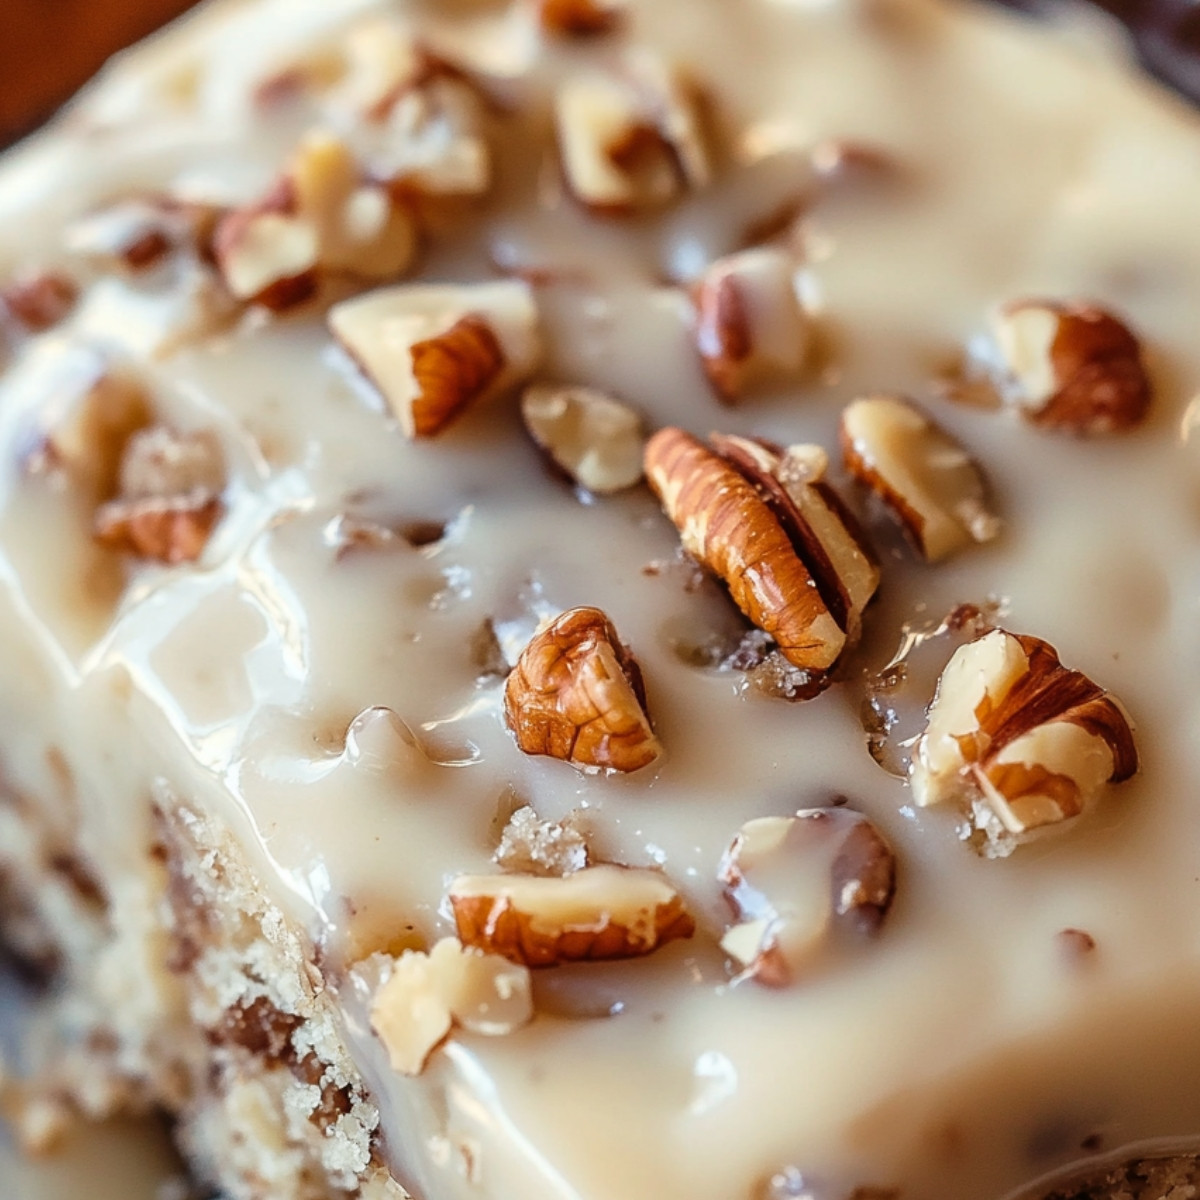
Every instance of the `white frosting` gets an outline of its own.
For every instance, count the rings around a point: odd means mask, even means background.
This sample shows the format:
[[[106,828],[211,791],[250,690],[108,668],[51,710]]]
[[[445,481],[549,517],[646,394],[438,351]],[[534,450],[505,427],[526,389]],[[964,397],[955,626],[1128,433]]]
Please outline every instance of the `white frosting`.
[[[147,798],[157,781],[216,810],[241,833],[272,894],[316,936],[336,943],[348,906],[417,926],[430,942],[453,931],[441,900],[450,878],[490,870],[495,812],[507,787],[551,820],[587,808],[601,859],[663,868],[687,898],[700,930],[644,960],[539,973],[532,1024],[506,1038],[455,1037],[416,1081],[392,1073],[364,1018],[369,997],[343,985],[354,1049],[385,1110],[387,1150],[399,1178],[428,1200],[759,1200],[764,1182],[791,1165],[832,1198],[863,1184],[900,1188],[905,1200],[998,1199],[1089,1151],[1200,1134],[1200,920],[1197,702],[1197,439],[1187,406],[1200,363],[1193,302],[1200,271],[1200,123],[1127,73],[1006,15],[939,1],[638,0],[622,38],[566,51],[543,45],[524,6],[463,5],[444,17],[410,6],[441,49],[473,58],[513,108],[492,137],[501,192],[483,220],[433,244],[422,275],[451,282],[490,278],[493,263],[555,272],[535,287],[550,377],[609,389],[662,423],[833,445],[841,407],[868,390],[910,391],[973,450],[989,474],[1004,533],[933,568],[886,543],[883,584],[846,681],[801,706],[770,699],[682,661],[671,644],[733,627],[718,590],[687,591],[680,570],[643,571],[673,556],[679,537],[644,490],[585,504],[545,472],[511,402],[474,409],[438,439],[409,444],[335,346],[319,311],[257,320],[143,361],[169,305],[146,306],[134,282],[97,283],[145,321],[94,323],[95,297],[72,323],[20,351],[0,386],[0,576],[6,650],[0,669],[0,731],[13,786],[47,792],[44,749],[57,745],[84,786],[83,843],[109,869],[140,870]],[[869,758],[859,717],[861,668],[885,662],[904,625],[992,595],[1007,598],[1009,628],[1039,636],[1124,702],[1135,720],[1144,769],[1075,825],[1002,861],[981,860]],[[108,198],[143,187],[249,200],[269,183],[313,114],[254,106],[267,46],[280,63],[337,35],[371,0],[259,0],[221,5],[122,64],[61,125],[10,157],[0,189],[0,268],[61,261],[64,223]],[[197,569],[121,571],[94,546],[72,497],[15,469],[30,412],[50,399],[30,382],[39,363],[99,352],[132,362],[175,425],[216,430],[229,461],[229,513]],[[729,919],[715,874],[723,852],[744,822],[842,796],[871,817],[898,852],[900,891],[879,939],[847,960],[782,992],[740,983],[717,945]],[[712,184],[650,222],[600,221],[581,212],[557,185],[545,123],[551,84],[586,59],[608,62],[629,39],[687,65],[710,91],[725,144]],[[933,369],[984,329],[995,304],[1025,295],[1092,298],[1125,313],[1144,337],[1158,395],[1144,430],[1081,443],[931,397]],[[816,184],[808,151],[829,137],[880,146],[899,164],[898,177],[820,195],[801,228],[805,298],[833,348],[811,378],[720,407],[690,345],[686,294],[661,282],[736,249],[740,230]],[[523,758],[502,725],[500,685],[479,683],[469,644],[486,618],[518,631],[576,603],[603,607],[640,660],[665,759],[633,777],[582,776],[561,762]],[[441,544],[337,551],[331,531],[343,514],[451,522]],[[394,709],[403,726],[342,753],[347,725],[373,705]],[[1060,931],[1088,931],[1098,948],[1082,965],[1061,952]]]

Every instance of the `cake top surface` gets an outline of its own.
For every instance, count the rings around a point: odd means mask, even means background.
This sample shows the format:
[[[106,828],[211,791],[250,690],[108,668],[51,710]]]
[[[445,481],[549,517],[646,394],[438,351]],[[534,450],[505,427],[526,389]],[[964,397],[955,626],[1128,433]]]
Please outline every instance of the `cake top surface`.
[[[422,1196],[782,1200],[794,1196],[1004,1197],[1083,1158],[1200,1129],[1193,1010],[1200,987],[1195,725],[1197,450],[1193,437],[1200,130],[1192,116],[1109,60],[1003,14],[929,0],[709,0],[577,6],[605,28],[587,37],[548,30],[552,6],[249,0],[220,4],[122,62],[50,131],[9,156],[0,193],[0,276],[79,293],[33,333],[10,287],[8,364],[0,383],[0,570],[13,653],[33,637],[57,666],[30,673],[30,694],[64,696],[63,755],[96,772],[110,853],[137,861],[129,830],[148,793],[211,807],[238,829],[275,899],[311,932],[381,1105],[396,1176]],[[907,771],[939,673],[963,635],[936,631],[969,604],[973,635],[994,627],[1041,639],[1129,714],[1139,770],[1085,722],[1065,720],[1096,776],[1080,816],[1059,793],[1045,826],[976,786],[974,817],[915,789]],[[825,448],[828,480],[861,518],[878,560],[879,591],[863,613],[838,559],[819,581],[830,658],[792,672],[729,602],[737,590],[786,648],[782,610],[802,605],[753,549],[781,524],[758,476],[678,435],[651,442],[651,487],[580,484],[596,427],[554,424],[577,384],[623,400],[603,418],[627,441],[664,428]],[[506,1032],[462,1027],[409,1073],[390,1067],[376,1002],[400,954],[464,932],[466,899],[496,904],[507,886],[532,935],[531,1020]],[[1149,376],[1151,406],[1117,431],[1082,437],[1042,419],[995,322],[1032,302],[1046,321],[1089,303],[1118,316]],[[944,547],[907,508],[908,543],[838,441],[880,450],[844,423],[852,400],[907,395],[945,432],[930,470],[958,471]],[[600,683],[564,699],[554,661],[521,655],[560,613],[597,608],[588,637],[550,624]],[[643,957],[575,963],[557,939],[571,903],[604,917]],[[895,869],[868,901],[830,890],[849,831],[867,828]],[[543,756],[513,735],[586,699],[603,737]],[[795,864],[768,861],[739,897],[729,855],[765,830],[797,846]],[[553,901],[584,860],[644,871],[576,877],[604,893]],[[743,538],[744,569],[726,589],[680,550],[715,565]],[[708,303],[723,274],[744,285],[738,321]],[[712,488],[683,483],[675,452],[702,462]],[[692,935],[667,939],[667,905],[685,909]],[[900,465],[919,474],[928,443],[913,433]],[[884,671],[909,634],[921,647],[902,673]],[[729,938],[765,906],[780,928]],[[716,504],[748,493],[721,539]],[[131,760],[119,749],[131,726],[150,749]],[[544,384],[540,426],[525,383]]]

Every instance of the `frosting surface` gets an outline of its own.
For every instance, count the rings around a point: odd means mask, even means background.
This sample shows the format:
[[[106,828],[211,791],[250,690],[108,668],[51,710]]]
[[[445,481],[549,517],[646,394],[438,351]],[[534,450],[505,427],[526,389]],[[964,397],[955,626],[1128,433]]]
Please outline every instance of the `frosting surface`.
[[[219,5],[124,61],[53,130],[9,156],[0,193],[0,269],[76,265],[63,230],[92,209],[138,192],[244,205],[266,191],[306,129],[341,119],[308,97],[265,105],[262,84],[384,12],[487,81],[495,194],[429,242],[418,277],[464,283],[510,273],[532,279],[545,354],[537,378],[605,388],[660,425],[835,446],[842,407],[876,390],[912,394],[985,468],[1001,536],[929,566],[871,517],[884,577],[857,648],[828,692],[798,705],[760,694],[737,673],[695,666],[693,649],[741,628],[726,598],[677,559],[679,536],[646,488],[584,501],[547,470],[510,396],[471,410],[437,438],[409,442],[325,325],[328,297],[279,317],[212,318],[206,267],[174,266],[132,278],[96,271],[67,322],[12,347],[0,387],[0,560],[6,767],[21,787],[45,789],[49,744],[87,784],[86,841],[95,856],[139,872],[151,795],[210,806],[239,832],[273,897],[330,954],[356,1052],[385,1112],[386,1151],[399,1179],[426,1200],[524,1196],[576,1200],[766,1200],[894,1187],[907,1200],[958,1195],[1000,1200],[1083,1158],[1199,1131],[1200,841],[1195,537],[1200,469],[1192,394],[1200,360],[1192,323],[1200,259],[1200,123],[1117,65],[1008,15],[939,1],[636,0],[618,36],[576,45],[547,41],[525,5],[390,6],[365,0],[247,0]],[[869,754],[861,717],[866,675],[886,663],[904,630],[994,600],[1008,628],[1049,640],[1067,663],[1118,695],[1133,719],[1143,769],[1076,822],[1002,860],[980,858]],[[443,896],[455,876],[493,872],[497,829],[514,795],[551,821],[582,812],[597,860],[661,869],[684,895],[699,930],[640,961],[562,966],[534,976],[535,1021],[504,1038],[457,1032],[415,1080],[392,1073],[368,1023],[369,989],[349,961],[368,930],[403,928],[426,946],[454,931]],[[896,901],[877,939],[782,990],[739,980],[718,943],[730,920],[716,871],[743,824],[844,798],[884,832],[899,862]],[[99,375],[131,371],[172,428],[213,432],[227,464],[226,514],[195,568],[130,565],[95,547],[81,496],[25,469],[31,432]],[[1040,431],[1006,411],[950,403],[936,379],[1003,302],[1029,296],[1093,299],[1125,315],[1141,336],[1157,395],[1145,426],[1107,439],[1077,440]],[[548,123],[552,89],[585,69],[624,69],[640,53],[681,65],[702,85],[713,109],[713,180],[652,218],[602,219],[582,209],[561,185]],[[519,752],[503,722],[502,687],[472,650],[490,621],[504,650],[520,649],[542,619],[579,604],[603,609],[640,662],[663,758],[632,776],[588,774]],[[790,203],[802,298],[820,337],[804,375],[724,407],[710,390],[692,342],[688,281]],[[889,168],[832,181],[814,153],[832,139],[880,150]],[[401,529],[419,521],[445,527],[430,544],[346,545],[348,523]],[[1085,930],[1097,947],[1083,962],[1063,951],[1062,931]]]

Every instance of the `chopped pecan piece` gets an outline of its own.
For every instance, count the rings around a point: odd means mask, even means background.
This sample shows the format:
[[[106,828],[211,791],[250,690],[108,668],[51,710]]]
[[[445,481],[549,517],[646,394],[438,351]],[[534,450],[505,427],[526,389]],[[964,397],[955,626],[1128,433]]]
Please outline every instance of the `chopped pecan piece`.
[[[214,233],[214,256],[227,287],[237,299],[279,310],[308,299],[316,289],[322,273],[344,273],[370,280],[394,279],[410,267],[417,249],[416,229],[410,210],[383,186],[369,179],[345,143],[326,134],[312,134],[302,143],[286,173],[266,197],[254,205],[227,214]]]
[[[895,857],[890,847],[866,816],[845,807],[802,809],[793,816],[760,818],[745,823],[722,860],[719,876],[738,921],[724,936],[721,946],[745,968],[745,973],[770,986],[785,986],[813,962],[839,930],[868,935],[876,933],[890,907],[895,889]]]
[[[536,309],[531,290],[524,283],[511,281],[471,285],[426,284],[382,289],[335,306],[327,317],[331,331],[383,396],[410,438],[435,436],[467,409],[515,387],[533,371],[540,356]]]
[[[557,137],[565,180],[570,192],[582,204],[597,215],[624,216],[642,210],[661,207],[676,200],[685,189],[703,187],[709,180],[709,165],[694,107],[685,84],[670,70],[655,60],[645,59],[632,64],[627,74],[580,73],[571,76],[560,86],[555,103]]]
[[[134,273],[150,269],[174,252],[186,250],[198,255],[206,255],[221,211],[214,206],[182,201],[167,195],[151,195],[128,197],[82,218],[67,229],[66,248],[106,266]]]
[[[809,324],[796,292],[796,264],[790,255],[776,247],[761,247],[742,251],[716,261],[706,271],[695,288],[695,341],[706,375],[721,399],[732,404],[749,388],[762,381],[797,374],[804,365],[810,342]]]
[[[905,531],[914,546],[928,562],[936,562],[973,543],[989,541],[998,535],[1000,523],[987,507],[984,475],[962,445],[911,402],[897,396],[875,395],[855,401],[844,410],[841,423],[842,452],[846,468],[880,498]]]
[[[951,803],[972,817],[975,828],[989,840],[983,851],[991,858],[1010,853],[1016,843],[1035,831],[1079,816],[1097,797],[1106,783],[1126,780],[1137,771],[1138,758],[1130,723],[1113,697],[1081,673],[1063,667],[1053,647],[1037,638],[995,629],[957,650],[941,675],[925,729],[915,748],[910,771],[914,800],[922,807]]]
[[[465,876],[454,881],[448,893],[462,943],[534,968],[573,962],[630,958],[649,954],[670,940],[691,937],[696,927],[677,890],[660,872],[606,864],[584,868],[562,877],[523,875]]]
[[[529,1022],[533,1015],[529,972],[511,959],[465,947],[453,937],[438,942],[429,953],[408,949],[394,962],[389,976],[376,991],[371,1008],[371,1025],[386,1047],[392,1068],[405,1075],[420,1075],[430,1054],[448,1037],[455,1026],[489,1036],[502,1036]]]
[[[1026,300],[1003,305],[994,319],[994,334],[1013,388],[1009,392],[1028,420],[1041,427],[1081,435],[1098,435],[1126,430],[1143,422],[1149,410],[1152,389],[1142,360],[1140,343],[1124,322],[1108,311],[1087,304]]]
[[[526,754],[554,756],[580,769],[632,772],[654,763],[663,751],[649,721],[640,667],[604,613],[597,608],[581,607],[562,613],[532,638],[508,678],[505,690],[505,716],[519,746]]]
[[[522,398],[521,410],[526,428],[535,442],[560,470],[587,492],[597,496],[631,488],[641,480],[644,438],[641,419],[633,409],[600,391],[591,388],[536,385],[527,389]]]
[[[682,430],[669,427],[653,435],[646,449],[646,475],[680,534],[684,549],[724,582],[736,604],[753,623],[774,638],[787,661],[809,674],[809,688],[797,691],[798,699],[814,694],[828,683],[829,675],[846,646],[858,635],[863,610],[878,586],[878,567],[856,521],[824,478],[826,458],[821,448],[806,446],[784,449],[751,439],[714,434],[711,450]]]
[[[99,507],[94,520],[95,537],[103,544],[129,552],[140,558],[171,564],[195,561],[202,553],[223,511],[224,474],[219,452],[212,438],[199,434],[181,436],[159,425],[136,433],[129,440],[122,459],[119,497]]]

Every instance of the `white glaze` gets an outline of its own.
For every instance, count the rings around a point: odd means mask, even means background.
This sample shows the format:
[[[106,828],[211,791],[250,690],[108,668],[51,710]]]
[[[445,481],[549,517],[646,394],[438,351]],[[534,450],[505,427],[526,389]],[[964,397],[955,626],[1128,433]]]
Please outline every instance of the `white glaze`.
[[[1039,636],[1123,700],[1135,718],[1145,769],[1075,827],[996,863],[977,858],[866,755],[853,682],[795,707],[681,663],[669,639],[729,624],[723,599],[642,567],[672,555],[677,535],[642,491],[585,505],[545,473],[512,404],[491,404],[430,443],[407,444],[331,343],[319,313],[247,325],[139,366],[176,424],[216,428],[231,464],[231,510],[199,569],[117,576],[99,561],[71,499],[10,470],[2,480],[0,612],[10,630],[0,706],[7,769],[16,787],[47,793],[43,749],[56,744],[86,787],[84,845],[111,869],[139,870],[147,797],[156,779],[215,809],[241,832],[273,895],[317,937],[335,939],[348,901],[415,924],[431,940],[450,931],[440,898],[450,877],[489,869],[490,827],[506,786],[550,818],[589,808],[601,858],[663,867],[692,903],[700,933],[635,964],[567,968],[538,977],[539,1019],[506,1039],[455,1038],[415,1083],[392,1074],[364,1022],[365,995],[344,996],[357,1054],[384,1107],[395,1169],[428,1200],[740,1200],[789,1163],[836,1195],[858,1183],[903,1187],[904,1200],[996,1199],[1077,1156],[1092,1133],[1106,1148],[1199,1132],[1200,902],[1197,717],[1197,440],[1183,417],[1200,360],[1193,327],[1199,263],[1200,125],[1162,96],[1007,16],[924,0],[806,4],[767,0],[646,0],[635,5],[629,35],[689,63],[710,88],[743,168],[648,225],[595,222],[562,197],[530,119],[516,115],[496,156],[504,198],[477,230],[434,249],[423,272],[432,279],[486,278],[488,260],[565,272],[537,289],[550,376],[608,388],[660,423],[832,445],[841,405],[869,389],[930,395],[931,366],[984,328],[992,306],[1015,295],[1088,296],[1126,312],[1146,338],[1160,396],[1144,431],[1087,444],[1041,434],[1003,414],[930,405],[985,463],[1006,529],[997,541],[929,569],[890,549],[860,664],[884,662],[904,622],[997,594],[1010,602],[1009,627]],[[287,56],[372,6],[369,0],[264,0],[222,6],[123,65],[61,127],[11,158],[0,194],[0,267],[56,261],[65,220],[128,188],[173,186],[249,199],[268,182],[305,124],[293,114],[264,118],[250,102],[266,43]],[[714,872],[740,825],[846,794],[897,847],[901,890],[881,938],[847,963],[782,993],[736,985],[716,943],[728,920]],[[738,229],[813,181],[805,152],[828,136],[883,146],[902,167],[898,183],[822,198],[804,228],[809,303],[836,334],[836,356],[818,380],[718,407],[688,344],[686,299],[658,281],[734,249]],[[480,686],[466,646],[486,617],[521,627],[576,603],[602,606],[640,659],[666,759],[633,778],[583,777],[561,763],[523,759],[501,726],[498,686]],[[604,49],[543,52],[525,11],[482,6],[479,16],[427,18],[451,44],[481,54],[507,99],[545,109],[548,82]],[[398,518],[457,518],[439,546],[335,554],[327,533],[354,495]],[[99,340],[120,360],[156,343],[145,327],[80,319],[23,354],[85,354]],[[372,705],[394,708],[426,753],[397,735],[395,755],[340,753],[350,719]],[[44,401],[19,360],[0,384],[0,437],[12,464],[28,411]],[[1099,946],[1084,970],[1061,954],[1059,931],[1086,929]],[[462,1176],[460,1146],[471,1147],[477,1180]]]

